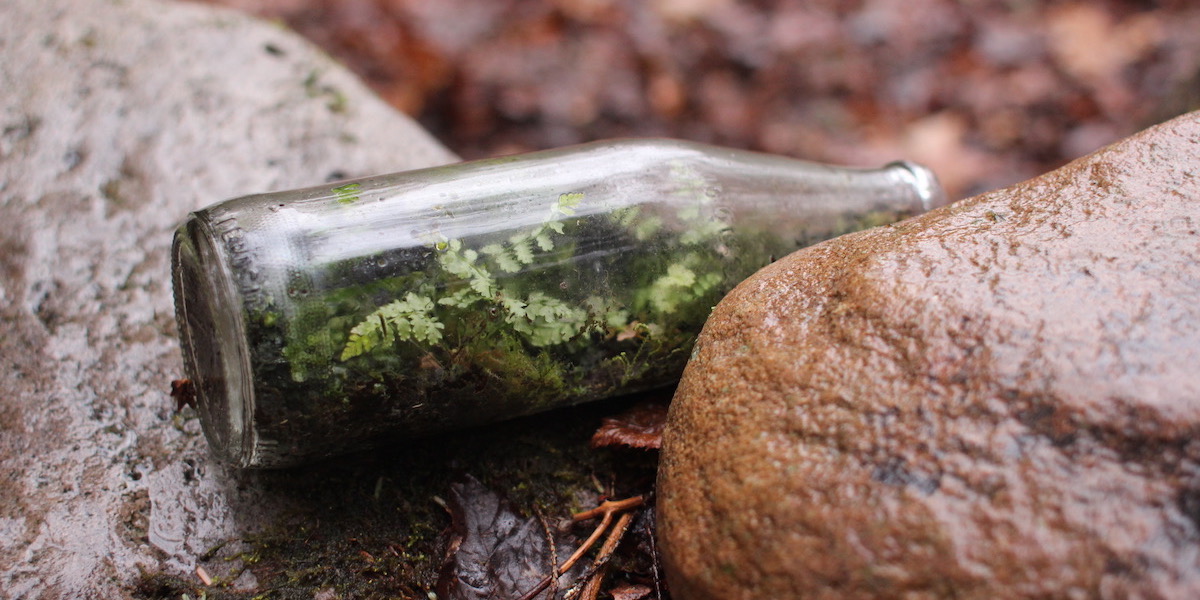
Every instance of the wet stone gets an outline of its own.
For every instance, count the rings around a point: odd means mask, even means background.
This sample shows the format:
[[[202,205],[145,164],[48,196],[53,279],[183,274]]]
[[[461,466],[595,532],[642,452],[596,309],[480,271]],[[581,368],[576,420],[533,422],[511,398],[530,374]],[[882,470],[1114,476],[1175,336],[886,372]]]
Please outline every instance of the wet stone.
[[[673,594],[690,599],[837,597],[1194,597],[1200,594],[1200,277],[1200,113],[1192,113],[1139,134],[1038,178],[961,202],[896,225],[853,234],[789,255],[745,282],[722,302],[708,322],[670,410],[660,468],[660,536]]]
[[[3,0],[0,45],[0,79],[8,93],[0,94],[0,448],[0,593],[15,598],[127,597],[142,572],[191,578],[198,559],[214,546],[266,525],[292,504],[288,497],[265,495],[252,476],[230,472],[210,458],[193,411],[176,414],[168,383],[182,375],[170,290],[169,251],[173,229],[189,211],[228,197],[449,162],[454,157],[409,120],[391,110],[346,71],[284,29],[210,7],[142,0]],[[254,587],[249,571],[234,581],[234,587]]]

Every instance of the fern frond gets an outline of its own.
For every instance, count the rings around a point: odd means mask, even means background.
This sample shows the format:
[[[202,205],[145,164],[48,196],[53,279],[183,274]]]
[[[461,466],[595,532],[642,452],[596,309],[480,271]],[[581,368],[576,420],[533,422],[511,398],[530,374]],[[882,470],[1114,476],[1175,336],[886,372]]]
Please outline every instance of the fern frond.
[[[563,301],[540,292],[532,292],[526,302],[524,317],[518,317],[510,313],[506,319],[517,332],[521,333],[532,346],[542,347],[558,344],[571,340],[585,331],[587,323],[587,312],[580,308],[572,306]]]
[[[535,234],[534,238],[539,248],[544,251],[550,251],[554,249],[554,243],[545,229],[541,229]],[[561,230],[561,223],[554,223],[560,225]]]
[[[663,314],[673,313],[681,303],[689,301],[694,297],[692,288],[696,282],[696,275],[691,269],[680,263],[676,263],[669,266],[666,273],[655,280],[644,292],[651,306],[657,311]]]
[[[513,257],[522,265],[528,265],[534,263],[534,257],[532,244],[532,240],[527,236],[514,236],[510,240],[511,248]]]
[[[521,264],[511,251],[500,244],[489,244],[480,249],[481,253],[489,256],[501,270],[510,273],[514,273],[520,270]]]
[[[557,213],[566,216],[574,216],[576,213],[575,208],[583,201],[584,194],[580,192],[568,193],[560,194],[557,201],[552,206],[552,213]]]
[[[351,329],[348,339],[339,359],[343,361],[368,353],[373,349],[378,346],[382,338],[382,332],[381,323],[373,322],[369,317]]]
[[[434,306],[432,299],[409,292],[404,299],[395,301],[381,307],[367,316],[364,320],[351,329],[349,337],[341,355],[342,361],[366,354],[386,343],[398,341],[413,341],[421,343],[435,344],[441,341],[444,324],[440,323],[432,313]]]
[[[526,303],[517,298],[511,296],[505,293],[501,293],[498,298],[500,303],[508,315],[505,319],[518,319],[527,318]]]
[[[480,296],[468,288],[464,288],[456,291],[450,295],[438,299],[437,303],[440,305],[449,306],[457,308],[466,308],[482,299]]]

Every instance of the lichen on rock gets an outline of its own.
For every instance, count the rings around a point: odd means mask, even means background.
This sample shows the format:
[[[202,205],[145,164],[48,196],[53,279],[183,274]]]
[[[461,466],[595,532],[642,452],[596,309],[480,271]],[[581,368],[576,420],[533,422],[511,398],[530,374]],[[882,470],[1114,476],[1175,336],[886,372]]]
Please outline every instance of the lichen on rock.
[[[408,119],[371,94],[355,77],[291,32],[232,12],[182,3],[145,0],[0,0],[0,39],[0,227],[0,547],[0,596],[23,598],[127,597],[141,570],[197,580],[191,570],[211,546],[270,526],[282,507],[296,508],[296,498],[274,496],[209,460],[195,419],[173,414],[167,386],[182,373],[170,295],[169,256],[172,229],[190,211],[231,196],[452,161],[454,156]],[[313,84],[341,99],[305,93],[311,75]],[[219,577],[222,559],[208,566]]]

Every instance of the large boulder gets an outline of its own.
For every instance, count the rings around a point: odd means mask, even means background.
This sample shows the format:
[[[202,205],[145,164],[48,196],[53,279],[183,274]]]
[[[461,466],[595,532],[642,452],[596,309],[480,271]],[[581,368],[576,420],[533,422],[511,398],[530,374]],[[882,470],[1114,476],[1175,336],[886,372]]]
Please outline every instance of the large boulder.
[[[244,533],[271,516],[273,507],[221,466],[210,461],[195,418],[174,418],[166,384],[182,375],[170,290],[169,251],[173,229],[190,210],[231,196],[448,162],[454,157],[409,120],[379,101],[354,77],[294,35],[278,27],[208,7],[143,0],[0,0],[0,311],[0,597],[120,598],[141,571],[186,574],[212,545]]]
[[[745,282],[722,302],[708,322],[670,410],[660,469],[660,536],[673,594],[690,600],[755,598],[1038,597],[1200,597],[1200,113],[1192,113],[1134,136],[1032,181],[972,198],[906,222],[843,237],[790,255]]]

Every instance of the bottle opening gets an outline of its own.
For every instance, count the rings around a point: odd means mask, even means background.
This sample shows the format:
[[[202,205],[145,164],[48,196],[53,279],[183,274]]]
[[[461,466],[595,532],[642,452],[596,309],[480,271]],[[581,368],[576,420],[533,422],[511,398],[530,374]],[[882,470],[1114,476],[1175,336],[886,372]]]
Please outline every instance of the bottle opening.
[[[223,249],[219,247],[211,229],[193,215],[175,234],[172,256],[173,262],[175,305],[186,372],[195,390],[197,407],[205,434],[213,451],[224,459],[242,466],[250,465],[254,439],[252,423],[254,401],[251,372],[240,295],[230,273]]]
[[[891,167],[898,167],[907,171],[907,175],[911,178],[911,184],[916,192],[921,205],[916,207],[918,214],[948,204],[949,200],[933,171],[922,165],[909,161],[895,161],[886,166]]]

